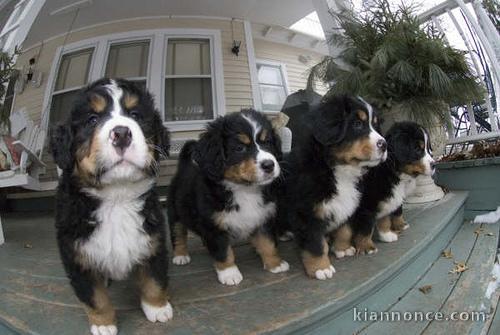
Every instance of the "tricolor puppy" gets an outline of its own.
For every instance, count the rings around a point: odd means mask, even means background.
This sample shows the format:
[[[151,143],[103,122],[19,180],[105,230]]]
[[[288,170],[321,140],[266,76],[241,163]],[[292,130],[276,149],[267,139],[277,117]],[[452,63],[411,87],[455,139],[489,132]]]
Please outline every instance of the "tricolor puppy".
[[[199,141],[186,142],[180,154],[178,172],[171,184],[168,202],[168,214],[174,251],[173,263],[179,265],[190,263],[187,247],[187,233],[188,229],[200,236],[214,260],[218,280],[224,285],[238,285],[243,277],[235,263],[235,257],[231,246],[231,242],[250,239],[262,259],[264,269],[274,273],[288,271],[289,265],[278,256],[273,231],[276,209],[275,181],[280,174],[279,161],[281,157],[280,142],[270,123],[262,114],[252,110],[245,110],[219,118],[211,123]]]
[[[165,322],[172,317],[172,309],[167,296],[167,267],[168,263],[165,238],[166,229],[164,219],[157,195],[153,190],[160,154],[167,154],[169,147],[169,138],[150,94],[136,87],[133,83],[123,80],[101,79],[81,91],[66,122],[54,129],[51,140],[52,152],[56,163],[63,170],[57,193],[57,210],[56,219],[57,239],[62,261],[72,287],[87,312],[92,334],[97,335],[117,334],[115,314],[104,283],[109,279],[118,280],[126,278],[132,271],[136,272],[141,295],[141,306],[148,320]]]
[[[376,223],[378,228],[378,239],[384,242],[392,242],[398,240],[398,234],[409,227],[402,218],[402,204],[407,195],[414,191],[417,175],[432,175],[434,171],[434,163],[428,133],[422,126],[412,122],[401,122],[393,125],[387,133],[386,138],[388,145],[388,158],[385,162],[369,170],[362,181],[363,191],[362,200],[355,214],[350,221],[354,231],[354,243],[358,253],[373,253],[377,251],[371,237]]]
[[[377,116],[371,106],[360,98],[345,96],[336,96],[322,101],[316,109],[310,112],[310,134],[306,136],[307,140],[297,150],[293,149],[287,165],[288,174],[285,179],[285,184],[280,201],[279,223],[281,231],[291,229],[302,252],[302,259],[307,274],[311,277],[323,280],[331,277],[335,271],[330,261],[328,243],[331,236],[334,240],[333,250],[338,257],[353,255],[355,250],[351,246],[351,231],[345,223],[358,206],[361,195],[359,188],[359,182],[369,167],[375,166],[386,159],[386,142],[377,130],[378,126]]]

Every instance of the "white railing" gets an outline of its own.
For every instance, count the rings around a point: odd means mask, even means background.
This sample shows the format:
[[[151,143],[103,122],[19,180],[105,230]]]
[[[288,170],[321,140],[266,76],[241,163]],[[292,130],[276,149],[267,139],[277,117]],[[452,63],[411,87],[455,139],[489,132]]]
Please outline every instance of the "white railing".
[[[473,109],[472,102],[458,111],[462,113],[466,112],[469,119],[465,121],[468,126],[468,130],[463,136],[455,137],[455,131],[448,132],[450,138],[448,143],[450,145],[475,141],[492,139],[500,137],[498,125],[498,110],[500,106],[500,37],[494,26],[487,16],[486,12],[479,0],[446,0],[419,15],[420,20],[424,22],[432,20],[435,26],[440,32],[446,36],[446,32],[440,23],[440,19],[450,18],[453,27],[458,33],[463,41],[471,59],[473,68],[477,75],[481,76],[485,74],[480,64],[480,60],[485,61],[490,69],[492,84],[492,92],[486,92],[484,98],[484,104],[488,114],[489,123],[492,128],[488,131],[483,127],[479,127],[483,132],[479,133]],[[479,52],[475,46],[476,44],[471,42],[471,39],[477,39],[473,42],[479,43],[481,49],[484,50],[484,57],[479,60]],[[456,16],[457,11],[463,16],[464,23],[469,27],[469,31],[464,30],[464,25],[460,23]],[[496,100],[496,112],[491,103],[490,93],[494,93]],[[470,2],[472,6],[464,4]]]

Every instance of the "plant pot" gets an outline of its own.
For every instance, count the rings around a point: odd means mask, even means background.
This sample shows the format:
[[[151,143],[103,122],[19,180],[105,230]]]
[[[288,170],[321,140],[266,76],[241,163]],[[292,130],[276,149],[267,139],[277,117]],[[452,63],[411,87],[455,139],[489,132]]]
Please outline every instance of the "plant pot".
[[[500,157],[485,158],[470,160],[438,163],[436,166],[436,183],[451,190],[464,190],[469,192],[469,196],[465,208],[469,218],[481,213],[496,210],[500,203]]]

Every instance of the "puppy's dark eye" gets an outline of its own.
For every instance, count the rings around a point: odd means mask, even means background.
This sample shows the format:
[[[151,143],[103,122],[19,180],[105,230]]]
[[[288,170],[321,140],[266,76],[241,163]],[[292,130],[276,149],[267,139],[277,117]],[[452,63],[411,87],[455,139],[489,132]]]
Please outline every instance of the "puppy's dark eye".
[[[363,122],[360,120],[355,120],[353,126],[356,129],[361,129],[363,126]]]
[[[235,151],[239,153],[241,153],[245,152],[247,148],[245,147],[247,146],[242,145],[238,145],[237,147],[236,145]]]
[[[93,125],[97,124],[98,120],[98,117],[95,115],[93,115],[88,118],[87,123],[89,125]]]
[[[142,117],[140,113],[136,111],[131,111],[129,114],[131,118],[137,121],[142,119]]]

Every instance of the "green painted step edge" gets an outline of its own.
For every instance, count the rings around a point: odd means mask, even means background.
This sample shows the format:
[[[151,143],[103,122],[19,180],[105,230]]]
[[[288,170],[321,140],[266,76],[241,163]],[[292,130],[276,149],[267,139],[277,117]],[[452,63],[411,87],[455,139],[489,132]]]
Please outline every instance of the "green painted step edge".
[[[484,158],[468,160],[459,161],[451,162],[446,162],[438,163],[436,166],[437,169],[451,169],[469,167],[477,166],[494,165],[500,165],[500,157],[493,157],[491,158]]]
[[[375,281],[370,282],[334,305],[317,311],[311,316],[305,320],[301,320],[278,330],[273,333],[281,334],[351,334],[367,325],[362,323],[354,324],[352,312],[353,307],[383,310],[388,308],[393,303],[416,282],[415,273],[419,273],[434,261],[458,230],[463,221],[464,205],[469,192],[457,191],[452,194],[453,198],[442,206],[441,210],[445,212],[441,218],[439,224],[434,226],[425,239],[421,240],[418,246],[414,247],[411,252],[406,254],[390,267],[385,270]],[[403,286],[397,289],[393,286],[389,289],[386,284],[396,282]]]
[[[454,266],[454,261],[466,261],[474,251],[478,238],[474,233],[481,225],[464,223],[452,241],[446,246],[445,250],[451,250],[453,257],[449,258],[439,257],[417,283],[405,295],[402,299],[394,304],[388,311],[397,311],[401,312],[408,311],[433,312],[440,311],[442,306],[456,287],[462,274],[450,274],[449,272]],[[400,322],[375,322],[361,332],[363,334],[385,334],[389,332],[405,334],[419,334],[426,328],[430,321],[407,322],[402,321]],[[427,294],[420,292],[419,288],[426,285],[432,285],[432,290]]]

